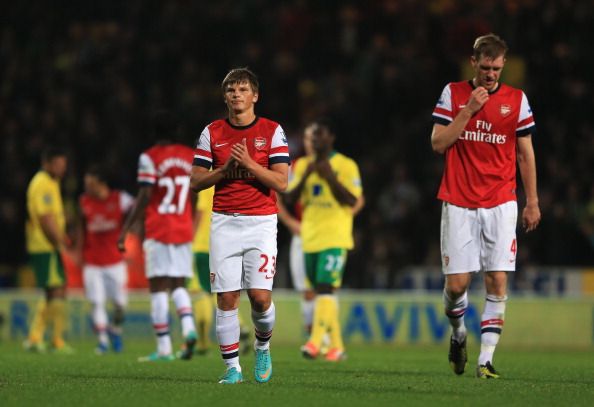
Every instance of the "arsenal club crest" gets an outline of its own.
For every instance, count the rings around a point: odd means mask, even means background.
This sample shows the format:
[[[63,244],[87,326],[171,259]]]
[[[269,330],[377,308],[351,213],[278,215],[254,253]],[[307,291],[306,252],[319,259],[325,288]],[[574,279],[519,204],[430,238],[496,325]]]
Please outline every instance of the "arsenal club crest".
[[[503,117],[505,117],[511,113],[511,106],[508,104],[502,104],[500,107],[500,112]]]
[[[254,145],[257,150],[260,150],[266,147],[266,139],[263,137],[256,137],[254,140]]]

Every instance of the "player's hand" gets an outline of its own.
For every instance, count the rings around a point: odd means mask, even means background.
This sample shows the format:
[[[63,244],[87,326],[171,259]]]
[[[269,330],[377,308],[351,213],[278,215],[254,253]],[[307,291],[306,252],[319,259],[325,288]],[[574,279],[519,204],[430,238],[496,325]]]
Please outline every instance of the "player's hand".
[[[334,176],[334,173],[328,159],[323,159],[325,160],[316,161],[315,166],[316,164],[316,170],[320,177],[327,180]]]
[[[522,213],[522,225],[526,232],[529,232],[536,229],[541,219],[541,213],[538,205],[532,204],[530,205],[526,205]]]
[[[239,165],[243,167],[248,169],[252,166],[254,162],[249,153],[245,138],[243,138],[241,143],[236,143],[232,146],[231,151],[231,157],[238,162]]]
[[[236,169],[238,166],[238,162],[232,157],[230,157],[225,163],[223,167],[222,166],[221,171],[225,174]]]
[[[119,236],[117,243],[118,250],[122,253],[123,253],[126,251],[125,246],[125,234],[123,234]]]
[[[473,115],[480,110],[483,106],[489,99],[489,93],[484,87],[480,86],[472,91],[466,106],[470,110]]]

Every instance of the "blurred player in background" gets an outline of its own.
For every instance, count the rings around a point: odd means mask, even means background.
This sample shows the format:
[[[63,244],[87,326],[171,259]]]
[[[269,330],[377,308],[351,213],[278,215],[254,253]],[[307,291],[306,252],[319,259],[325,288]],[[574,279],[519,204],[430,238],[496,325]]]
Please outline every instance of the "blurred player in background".
[[[58,353],[72,353],[72,348],[65,343],[64,336],[66,321],[65,287],[66,283],[62,257],[67,250],[66,222],[61,194],[60,181],[66,173],[67,165],[67,158],[64,150],[56,147],[47,147],[42,154],[41,170],[37,172],[29,184],[27,191],[27,200],[28,218],[26,226],[27,249],[31,266],[34,272],[37,286],[45,289],[45,299],[39,302],[32,322],[28,338],[25,343],[26,350],[41,352],[45,350],[44,338],[46,326],[51,325],[53,329],[51,344],[54,351]]]
[[[339,324],[338,305],[335,291],[340,287],[348,250],[354,247],[352,232],[354,208],[363,204],[361,180],[357,164],[351,159],[334,150],[335,135],[328,121],[319,120],[310,124],[304,131],[311,136],[314,154],[297,161],[294,170],[294,177],[291,182],[286,198],[287,205],[291,206],[301,201],[303,208],[301,227],[301,235],[307,275],[317,294],[310,338],[302,348],[303,355],[308,358],[316,358],[320,352],[323,338],[328,332],[330,337],[330,348],[325,356],[328,361],[338,361],[344,359],[346,355]]]
[[[282,197],[279,196],[278,204],[279,210],[279,220],[285,225],[292,235],[290,246],[290,269],[293,287],[302,294],[301,305],[301,311],[304,331],[308,337],[311,333],[315,302],[315,292],[310,283],[307,277],[305,267],[305,258],[302,247],[301,230],[302,205],[300,201],[295,204],[292,211],[286,208],[282,202]],[[314,154],[312,143],[313,133],[310,128],[309,132],[304,130],[303,137],[304,156],[297,159],[289,171],[289,183],[291,183],[294,177],[295,163],[302,160],[306,160]],[[358,199],[356,204],[353,208],[353,215],[355,215],[364,207],[364,198],[362,194]],[[325,335],[323,341],[320,351],[325,354],[327,350],[326,346],[329,342],[329,336]]]
[[[481,325],[481,351],[478,359],[477,376],[481,378],[499,378],[492,362],[495,349],[502,331],[507,297],[507,273],[515,270],[517,248],[516,237],[517,209],[516,184],[516,159],[519,167],[526,197],[526,205],[522,214],[522,222],[527,232],[536,229],[541,217],[538,202],[535,159],[531,136],[535,129],[534,119],[526,95],[521,91],[499,82],[507,50],[505,42],[493,33],[475,39],[473,55],[470,60],[474,73],[473,80],[446,84],[433,113],[434,125],[431,140],[433,150],[445,155],[445,166],[438,197],[442,201],[441,236],[442,269],[446,277],[444,293],[445,312],[453,329],[450,342],[449,361],[454,373],[463,374],[467,363],[465,313],[468,303],[467,292],[473,272],[484,271],[486,299]]]
[[[172,141],[177,135],[177,124],[171,114],[162,111],[155,114],[153,126],[154,135],[160,141],[140,155],[138,170],[138,181],[140,185],[135,206],[126,220],[118,241],[119,248],[123,252],[126,233],[137,220],[144,217],[145,227],[145,240],[143,244],[145,255],[145,267],[151,295],[151,316],[155,333],[157,337],[157,351],[138,361],[169,361],[174,359],[168,321],[169,309],[169,292],[174,301],[181,324],[183,336],[186,346],[181,359],[191,359],[197,338],[190,297],[185,287],[186,279],[192,277],[192,261],[191,244],[193,237],[193,205],[190,188],[190,175],[192,166],[193,150],[185,145],[177,144]]]
[[[117,244],[126,215],[133,206],[134,198],[126,192],[110,188],[104,168],[93,166],[85,171],[84,180],[85,192],[80,196],[79,203],[81,217],[78,244],[82,248],[83,276],[86,295],[92,305],[92,319],[98,342],[95,352],[102,355],[108,351],[110,339],[113,351],[122,352],[122,327],[127,299],[127,267],[122,254],[118,249]],[[113,301],[113,314],[110,324],[107,311],[107,300]]]
[[[271,293],[276,266],[277,246],[277,209],[275,192],[286,190],[289,158],[286,136],[278,123],[255,115],[254,107],[259,95],[258,81],[255,75],[246,68],[232,69],[224,79],[222,85],[223,97],[228,109],[228,119],[214,121],[203,130],[198,140],[192,175],[192,188],[197,191],[215,186],[210,242],[210,278],[212,291],[217,293],[216,330],[221,352],[227,368],[219,383],[226,384],[238,383],[242,381],[241,367],[239,363],[239,345],[240,327],[238,317],[240,290],[246,289],[251,305],[256,339],[254,345],[256,356],[254,374],[257,382],[266,382],[272,377],[272,364],[269,347],[275,320],[275,309]]]

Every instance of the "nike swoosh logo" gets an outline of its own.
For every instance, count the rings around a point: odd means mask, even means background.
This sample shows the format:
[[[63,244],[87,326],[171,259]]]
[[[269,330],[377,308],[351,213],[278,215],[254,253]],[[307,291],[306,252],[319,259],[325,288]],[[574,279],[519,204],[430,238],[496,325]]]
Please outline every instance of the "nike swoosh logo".
[[[218,144],[219,143],[215,144],[215,146],[216,148],[221,147],[228,144],[229,143],[224,143]]]
[[[266,275],[265,278],[266,279],[272,279],[275,277],[273,276],[275,275],[271,276]]]
[[[266,372],[264,373],[266,374],[260,375],[259,375],[261,379],[265,379],[269,377],[271,372],[271,368],[268,368]]]

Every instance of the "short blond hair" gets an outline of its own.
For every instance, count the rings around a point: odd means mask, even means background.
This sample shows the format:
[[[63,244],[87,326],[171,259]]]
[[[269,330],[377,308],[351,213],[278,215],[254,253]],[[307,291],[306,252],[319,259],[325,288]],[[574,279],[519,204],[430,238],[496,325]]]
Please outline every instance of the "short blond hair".
[[[508,50],[507,45],[505,41],[495,34],[489,32],[489,34],[481,36],[476,39],[474,43],[473,50],[473,56],[477,61],[482,56],[489,58],[494,59],[500,56],[505,57]]]

